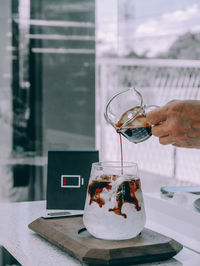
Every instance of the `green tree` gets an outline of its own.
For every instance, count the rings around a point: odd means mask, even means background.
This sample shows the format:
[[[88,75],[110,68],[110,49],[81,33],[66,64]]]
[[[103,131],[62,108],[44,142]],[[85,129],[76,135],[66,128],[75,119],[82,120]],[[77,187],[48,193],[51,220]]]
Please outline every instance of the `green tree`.
[[[181,59],[192,59],[196,60],[200,59],[200,34],[194,34],[190,32],[188,32],[178,38],[171,46],[167,52],[159,54],[155,57],[160,58]]]

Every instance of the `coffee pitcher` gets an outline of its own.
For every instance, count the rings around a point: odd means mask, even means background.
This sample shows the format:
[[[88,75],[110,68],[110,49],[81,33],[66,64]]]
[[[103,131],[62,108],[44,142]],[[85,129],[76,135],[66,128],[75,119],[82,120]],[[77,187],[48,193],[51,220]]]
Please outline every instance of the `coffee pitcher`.
[[[126,137],[130,142],[137,143],[147,140],[152,134],[151,131],[151,126],[146,120],[146,114],[159,106],[153,105],[146,106],[143,102],[143,98],[139,91],[134,88],[130,88],[125,90],[114,95],[108,102],[106,106],[105,114],[104,114],[106,121],[114,127],[116,131]]]

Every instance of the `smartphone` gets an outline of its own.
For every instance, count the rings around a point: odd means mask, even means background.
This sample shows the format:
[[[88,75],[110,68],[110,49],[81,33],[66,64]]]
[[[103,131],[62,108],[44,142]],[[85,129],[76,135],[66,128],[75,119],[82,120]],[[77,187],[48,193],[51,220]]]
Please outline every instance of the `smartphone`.
[[[177,191],[179,191],[191,193],[198,195],[200,195],[200,186],[164,186],[160,188],[161,193],[164,194],[169,197],[173,197],[174,193]]]
[[[53,212],[47,213],[47,214],[42,216],[42,218],[47,219],[59,218],[66,217],[70,217],[75,216],[73,217],[78,216],[83,216],[83,211],[78,212],[74,213],[68,212],[69,211],[65,211],[63,212]]]

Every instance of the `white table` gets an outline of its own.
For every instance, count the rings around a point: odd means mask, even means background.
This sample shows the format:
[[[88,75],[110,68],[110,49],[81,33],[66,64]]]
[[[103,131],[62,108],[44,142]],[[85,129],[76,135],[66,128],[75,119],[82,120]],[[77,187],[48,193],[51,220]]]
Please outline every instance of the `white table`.
[[[0,224],[0,245],[4,246],[23,266],[34,266],[39,265],[44,266],[48,265],[61,266],[86,265],[71,257],[65,252],[55,246],[39,236],[28,228],[28,224],[37,218],[45,214],[46,212],[46,201],[38,201],[36,202],[6,203],[0,203],[0,210],[1,215]],[[195,266],[200,265],[200,254],[188,248],[184,247],[183,250],[170,260],[158,263],[153,263],[145,264],[145,266],[154,266],[158,265],[169,266],[182,266],[180,265]],[[151,215],[151,210],[147,205],[147,227],[158,231],[171,237],[173,237],[174,231],[165,224],[159,225],[157,221],[153,222]],[[153,199],[154,201],[154,195],[152,199],[150,194],[144,197],[149,202]],[[156,213],[156,210],[153,210],[153,217]],[[156,215],[160,215],[158,210]]]

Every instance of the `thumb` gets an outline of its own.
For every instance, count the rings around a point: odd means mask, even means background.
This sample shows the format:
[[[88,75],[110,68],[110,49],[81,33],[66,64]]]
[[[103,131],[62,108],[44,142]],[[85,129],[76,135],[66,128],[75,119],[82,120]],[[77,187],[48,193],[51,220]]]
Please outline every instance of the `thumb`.
[[[167,119],[166,108],[164,107],[160,107],[162,108],[157,108],[157,109],[152,111],[148,113],[147,112],[146,118],[147,122],[151,124],[151,125],[155,125],[160,123],[166,120]]]

